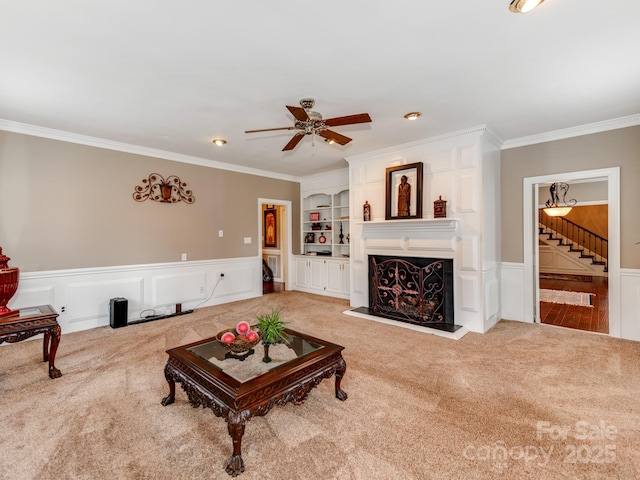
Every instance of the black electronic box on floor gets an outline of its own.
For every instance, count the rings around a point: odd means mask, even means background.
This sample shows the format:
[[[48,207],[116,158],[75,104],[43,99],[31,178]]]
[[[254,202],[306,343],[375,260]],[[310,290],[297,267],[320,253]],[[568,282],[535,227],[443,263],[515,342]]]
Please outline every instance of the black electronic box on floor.
[[[117,297],[110,300],[109,308],[110,318],[110,326],[113,328],[118,328],[127,326],[128,322],[128,300],[125,298]]]

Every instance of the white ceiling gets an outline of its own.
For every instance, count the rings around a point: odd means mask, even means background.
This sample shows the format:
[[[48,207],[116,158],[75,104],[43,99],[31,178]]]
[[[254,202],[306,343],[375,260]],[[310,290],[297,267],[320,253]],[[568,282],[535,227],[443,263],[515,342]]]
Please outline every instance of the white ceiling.
[[[636,0],[549,0],[527,15],[509,13],[507,0],[398,0],[391,2],[364,0],[327,0],[320,2],[285,0],[184,0],[177,2],[150,0],[90,2],[79,0],[2,0],[0,13],[0,119],[203,159],[295,177],[346,167],[345,157],[487,124],[503,141],[640,113],[640,3]],[[296,106],[302,97],[316,98],[315,109],[326,118],[368,112],[373,123],[334,128],[354,141],[342,147],[305,137],[292,152],[280,151],[292,136],[292,131],[245,134],[243,130],[291,126],[294,120],[284,105]],[[402,115],[415,110],[423,112],[422,119],[410,123]],[[218,148],[210,142],[215,137],[225,138],[229,144]]]

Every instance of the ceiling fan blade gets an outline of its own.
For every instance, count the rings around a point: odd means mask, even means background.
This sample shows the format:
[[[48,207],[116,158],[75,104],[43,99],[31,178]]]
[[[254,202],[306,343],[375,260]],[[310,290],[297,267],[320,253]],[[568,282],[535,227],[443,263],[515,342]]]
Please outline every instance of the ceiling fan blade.
[[[252,130],[248,130],[244,132],[246,133],[253,133],[270,131],[283,130],[292,130],[296,128],[297,127],[291,126],[289,127],[281,127],[264,129]]]
[[[283,151],[293,150],[302,139],[305,135],[304,133],[296,133],[292,138],[282,150]]]
[[[293,115],[297,120],[302,121],[308,121],[309,117],[305,109],[300,107],[290,106],[286,106],[286,107]]]
[[[320,136],[329,140],[332,140],[341,145],[344,145],[350,142],[352,139],[333,131],[329,130],[323,130],[316,133]]]
[[[362,123],[367,123],[372,121],[368,113],[361,113],[363,114],[350,115],[348,116],[336,117],[324,120],[325,125],[332,127],[346,125]]]

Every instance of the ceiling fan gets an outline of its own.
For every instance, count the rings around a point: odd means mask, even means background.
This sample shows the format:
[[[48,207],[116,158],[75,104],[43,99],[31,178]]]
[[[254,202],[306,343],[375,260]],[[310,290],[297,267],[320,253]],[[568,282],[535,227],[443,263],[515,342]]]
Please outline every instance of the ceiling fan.
[[[298,130],[292,138],[281,151],[287,151],[295,148],[305,135],[316,134],[324,138],[329,142],[333,142],[343,145],[349,143],[352,139],[329,129],[328,127],[333,127],[354,124],[371,122],[370,114],[366,113],[324,119],[320,113],[311,110],[315,104],[315,100],[310,98],[303,98],[300,102],[301,107],[285,106],[292,114],[296,120],[293,126],[254,130],[248,130],[244,133],[251,133],[282,130]]]

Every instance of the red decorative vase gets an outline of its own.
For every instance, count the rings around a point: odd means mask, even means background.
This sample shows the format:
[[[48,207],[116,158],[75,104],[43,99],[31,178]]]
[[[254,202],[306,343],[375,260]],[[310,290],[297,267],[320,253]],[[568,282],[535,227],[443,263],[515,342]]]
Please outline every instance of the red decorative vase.
[[[0,247],[0,317],[12,315],[14,312],[6,306],[9,301],[17,291],[19,280],[19,269],[14,267],[9,267],[8,262],[10,258],[2,254],[2,247]]]

